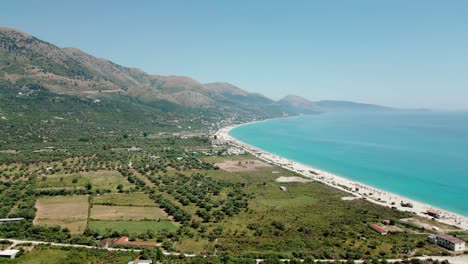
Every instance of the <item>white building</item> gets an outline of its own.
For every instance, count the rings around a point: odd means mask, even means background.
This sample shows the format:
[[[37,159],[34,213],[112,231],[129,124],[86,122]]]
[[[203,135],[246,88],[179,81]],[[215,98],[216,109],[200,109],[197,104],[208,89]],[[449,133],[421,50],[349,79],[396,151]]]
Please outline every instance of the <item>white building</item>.
[[[20,251],[18,250],[3,250],[5,251],[0,251],[0,258],[14,259],[16,256]]]
[[[151,264],[153,263],[152,260],[134,260],[136,261],[131,261],[127,263],[129,264]]]
[[[464,251],[465,247],[465,243],[463,240],[447,235],[433,235],[428,237],[428,241],[432,243],[436,243],[440,246],[448,249],[454,251]]]

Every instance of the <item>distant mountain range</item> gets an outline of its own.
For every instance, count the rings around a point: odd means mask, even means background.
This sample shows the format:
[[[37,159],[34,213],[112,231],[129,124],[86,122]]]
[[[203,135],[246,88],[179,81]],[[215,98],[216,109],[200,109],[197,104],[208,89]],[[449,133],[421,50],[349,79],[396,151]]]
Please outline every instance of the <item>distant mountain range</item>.
[[[180,76],[164,76],[148,74],[139,69],[126,67],[114,63],[108,60],[92,56],[76,48],[60,48],[54,45],[17,30],[8,28],[0,28],[0,82],[1,88],[11,86],[23,89],[44,89],[52,93],[72,95],[92,99],[111,99],[117,97],[129,97],[142,104],[160,108],[166,111],[177,111],[178,107],[211,110],[233,117],[240,116],[249,116],[253,118],[262,118],[297,115],[302,114],[313,114],[331,111],[387,111],[393,109],[381,106],[338,101],[326,101],[312,102],[299,96],[289,95],[278,101],[273,100],[263,95],[246,91],[228,83],[221,82],[202,84],[188,77]]]

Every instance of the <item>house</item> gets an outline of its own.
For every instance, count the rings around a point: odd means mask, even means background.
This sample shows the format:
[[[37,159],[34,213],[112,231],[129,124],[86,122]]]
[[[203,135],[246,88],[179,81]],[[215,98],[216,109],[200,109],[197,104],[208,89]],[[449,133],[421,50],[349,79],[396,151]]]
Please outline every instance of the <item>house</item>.
[[[20,251],[21,250],[3,250],[5,251],[0,251],[0,258],[14,259],[16,256]]]
[[[387,235],[388,233],[388,231],[382,227],[379,226],[375,224],[371,224],[370,227],[375,231],[382,235]]]
[[[432,243],[436,243],[440,246],[453,251],[464,251],[465,249],[465,242],[462,240],[455,237],[453,237],[449,235],[432,235],[427,238],[428,241]]]
[[[141,246],[145,246],[154,247],[158,246],[158,243],[154,242],[136,241],[129,241],[129,238],[126,236],[122,236],[121,238],[115,241],[114,241],[113,245],[122,245]]]
[[[281,191],[287,191],[287,188],[284,186],[280,186]]]
[[[133,146],[130,148],[128,148],[128,151],[131,152],[138,152],[142,151],[142,148],[140,147]]]

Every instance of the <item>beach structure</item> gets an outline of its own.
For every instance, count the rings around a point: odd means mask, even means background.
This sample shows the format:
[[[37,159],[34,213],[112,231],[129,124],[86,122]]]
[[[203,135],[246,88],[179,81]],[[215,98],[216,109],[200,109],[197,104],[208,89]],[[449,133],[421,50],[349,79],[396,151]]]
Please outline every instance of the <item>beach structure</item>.
[[[433,217],[438,219],[439,217],[440,219],[440,215],[437,211],[433,210],[427,210],[426,214]]]
[[[464,251],[465,249],[465,242],[462,240],[452,236],[448,235],[432,235],[427,237],[427,239],[430,243],[437,244],[440,246],[453,251]]]
[[[16,255],[21,251],[19,250],[3,250],[5,251],[0,251],[0,258],[13,259],[17,256]]]
[[[386,229],[375,224],[371,224],[370,226],[373,230],[382,235],[386,235],[388,234],[388,230],[386,230]]]

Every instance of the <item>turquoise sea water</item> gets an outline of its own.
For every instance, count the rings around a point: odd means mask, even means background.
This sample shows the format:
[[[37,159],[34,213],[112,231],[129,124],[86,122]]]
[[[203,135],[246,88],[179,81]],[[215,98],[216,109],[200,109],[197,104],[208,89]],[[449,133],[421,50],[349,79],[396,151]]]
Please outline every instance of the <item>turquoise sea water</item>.
[[[402,112],[386,113],[331,113],[282,119],[277,119],[245,125],[232,130],[229,134],[239,140],[283,157],[328,171],[343,177],[361,182],[416,200],[468,216],[468,113]]]

